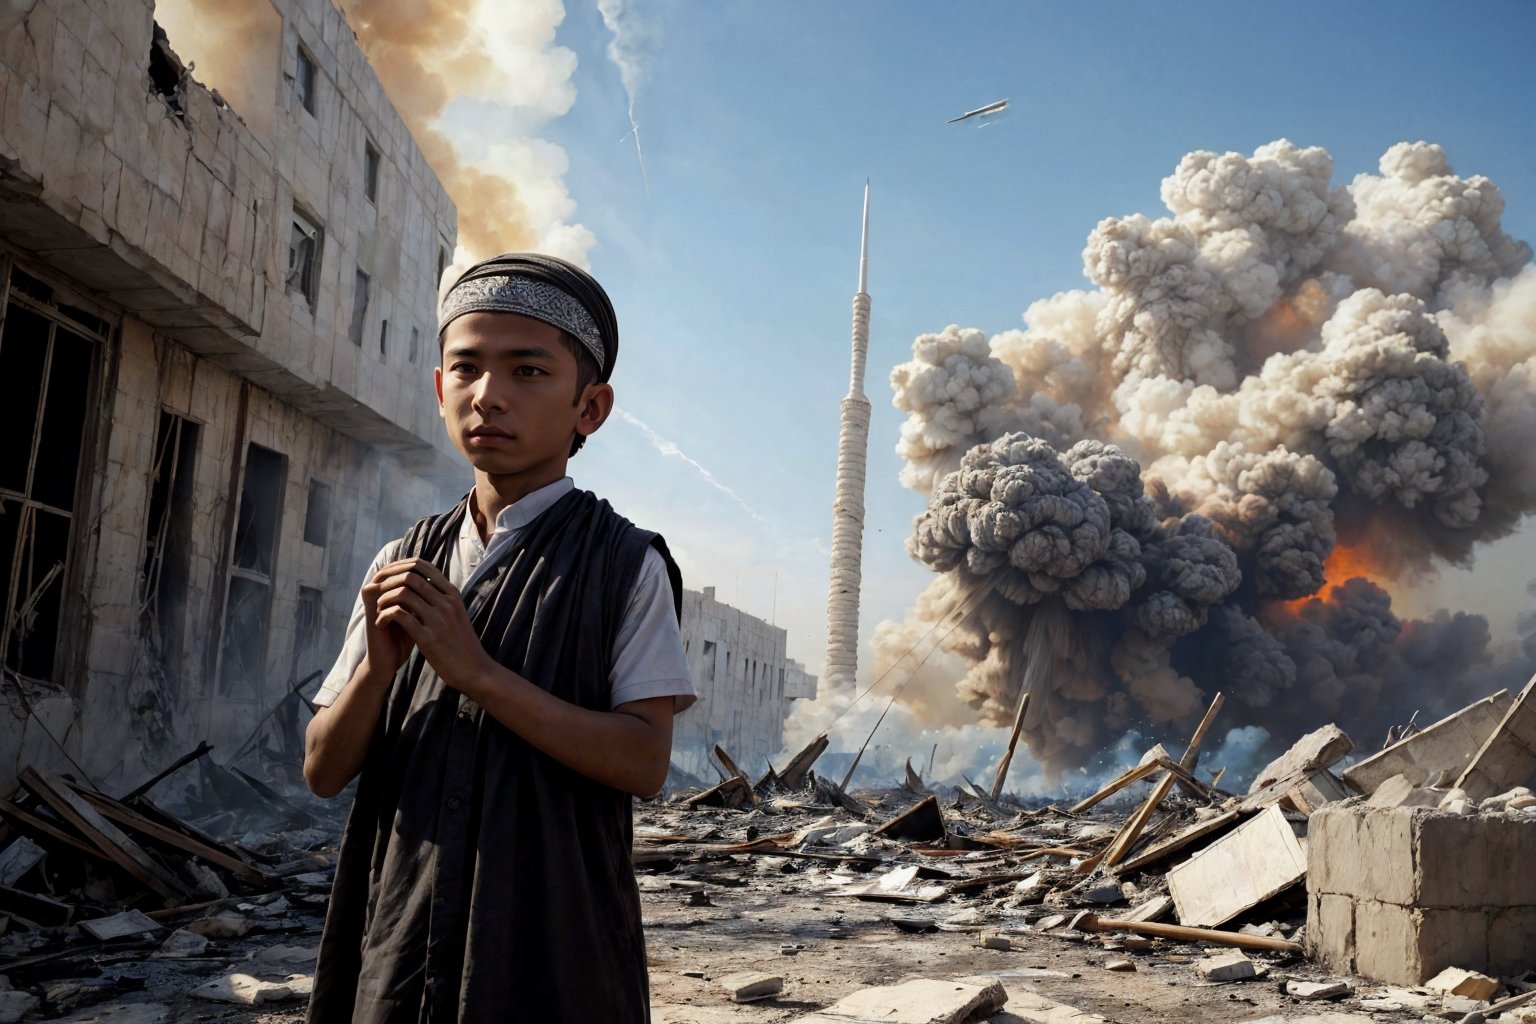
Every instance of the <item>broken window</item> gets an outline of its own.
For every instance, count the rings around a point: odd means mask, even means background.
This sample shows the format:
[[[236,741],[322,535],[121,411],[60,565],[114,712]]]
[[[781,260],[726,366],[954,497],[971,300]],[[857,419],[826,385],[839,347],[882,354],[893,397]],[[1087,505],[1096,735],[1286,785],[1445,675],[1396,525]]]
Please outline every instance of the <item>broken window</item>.
[[[161,663],[173,668],[182,644],[189,579],[193,514],[193,468],[199,430],[198,424],[167,411],[161,411],[156,436],[154,462],[151,469],[151,490],[140,582],[141,601],[140,615],[146,637],[160,656]]]
[[[353,306],[349,331],[349,338],[356,345],[361,346],[365,327],[370,291],[371,277],[360,269],[356,271]]]
[[[377,202],[381,153],[370,140],[365,140],[364,182],[366,198],[372,202]]]
[[[323,596],[320,589],[300,586],[296,611],[292,683],[297,684],[308,674],[324,667],[320,662]]]
[[[0,647],[5,667],[33,680],[52,681],[72,548],[75,505],[87,424],[92,417],[92,395],[97,353],[108,326],[92,314],[57,301],[50,285],[19,270],[12,270],[0,338],[0,429],[7,440],[0,448],[0,568],[4,569],[5,588],[0,593]]]
[[[148,71],[151,82],[165,103],[177,117],[184,117],[182,98],[186,72],[185,67],[170,48],[168,38],[163,28],[157,22],[153,25],[151,49],[149,56]]]
[[[279,533],[286,460],[282,454],[251,443],[247,451],[225,611],[219,682],[223,695],[243,691],[258,695],[262,692],[273,572]]]
[[[287,287],[302,294],[312,309],[316,298],[322,233],[321,228],[296,208],[293,212],[288,262]]]
[[[295,94],[304,108],[311,114],[315,114],[317,109],[316,99],[317,81],[317,64],[311,53],[302,44],[297,46],[296,68],[293,83]]]
[[[311,479],[309,486],[304,534],[304,541],[322,547],[327,543],[331,504],[331,487],[317,480]]]

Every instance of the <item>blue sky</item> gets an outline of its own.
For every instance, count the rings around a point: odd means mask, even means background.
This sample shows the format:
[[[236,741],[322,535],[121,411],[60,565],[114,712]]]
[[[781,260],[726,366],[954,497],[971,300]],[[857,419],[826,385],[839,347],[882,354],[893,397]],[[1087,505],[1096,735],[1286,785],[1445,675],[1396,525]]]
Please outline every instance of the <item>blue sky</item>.
[[[556,42],[578,54],[575,107],[540,133],[566,150],[575,217],[598,237],[590,261],[616,302],[624,345],[615,382],[626,419],[615,419],[572,464],[572,474],[638,521],[667,534],[691,588],[715,585],[720,598],[788,627],[790,653],[820,670],[839,401],[847,390],[849,303],[856,285],[859,202],[865,178],[872,180],[872,326],[867,393],[873,405],[862,631],[902,612],[930,577],[901,548],[921,498],[897,483],[899,414],[886,379],[919,333],[957,323],[993,333],[1016,327],[1031,300],[1085,286],[1080,255],[1086,235],[1103,216],[1162,213],[1158,184],[1191,149],[1251,151],[1279,137],[1329,150],[1338,185],[1369,171],[1393,142],[1423,139],[1443,144],[1457,173],[1489,176],[1506,196],[1505,229],[1517,238],[1536,239],[1536,140],[1530,55],[1536,40],[1536,6],[1528,3],[1216,4],[1094,4],[858,2],[629,2],[647,37],[636,103],[651,190],[647,196],[628,131],[627,101],[595,3],[570,0]],[[945,125],[945,118],[1006,96],[1009,113],[989,125]],[[634,419],[677,448],[666,455]]]

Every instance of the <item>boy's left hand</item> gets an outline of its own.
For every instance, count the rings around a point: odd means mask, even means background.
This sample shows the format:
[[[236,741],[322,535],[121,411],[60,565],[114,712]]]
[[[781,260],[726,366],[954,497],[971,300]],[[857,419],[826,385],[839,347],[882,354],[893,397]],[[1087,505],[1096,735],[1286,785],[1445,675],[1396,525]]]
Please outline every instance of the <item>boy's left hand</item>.
[[[435,565],[422,558],[399,560],[383,567],[374,579],[384,587],[377,604],[380,625],[396,624],[408,635],[444,683],[463,693],[483,676],[490,660],[469,618],[461,593]]]

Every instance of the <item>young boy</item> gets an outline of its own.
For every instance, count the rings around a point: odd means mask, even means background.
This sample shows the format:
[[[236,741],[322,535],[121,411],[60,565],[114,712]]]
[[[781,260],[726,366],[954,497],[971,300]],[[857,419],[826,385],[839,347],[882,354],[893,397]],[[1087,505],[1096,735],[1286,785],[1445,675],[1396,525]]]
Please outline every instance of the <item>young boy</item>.
[[[452,511],[423,520],[379,554],[361,590],[343,651],[315,701],[322,706],[306,731],[305,777],[313,792],[329,797],[360,776],[338,863],[308,1019],[316,1024],[437,1021],[648,1022],[646,955],[631,861],[631,798],[659,792],[670,761],[672,715],[694,699],[679,632],[681,578],[660,537],[634,526],[565,476],[567,461],[610,414],[617,327],[609,298],[593,278],[563,260],[510,253],[469,268],[442,299],[436,392],[450,438],[474,470],[474,489]]]

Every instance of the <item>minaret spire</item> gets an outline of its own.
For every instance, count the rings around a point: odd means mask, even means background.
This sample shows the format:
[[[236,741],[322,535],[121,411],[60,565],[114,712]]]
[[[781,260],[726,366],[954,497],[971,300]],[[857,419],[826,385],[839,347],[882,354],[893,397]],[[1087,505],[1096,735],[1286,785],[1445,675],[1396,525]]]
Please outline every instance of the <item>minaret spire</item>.
[[[827,617],[827,654],[823,675],[829,684],[829,693],[854,687],[856,676],[861,574],[861,558],[868,437],[871,407],[863,391],[867,356],[870,297],[867,291],[869,204],[869,181],[865,181],[858,290],[853,299],[850,390],[842,401]]]

